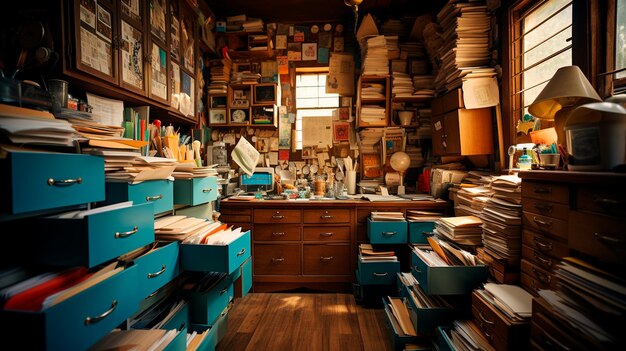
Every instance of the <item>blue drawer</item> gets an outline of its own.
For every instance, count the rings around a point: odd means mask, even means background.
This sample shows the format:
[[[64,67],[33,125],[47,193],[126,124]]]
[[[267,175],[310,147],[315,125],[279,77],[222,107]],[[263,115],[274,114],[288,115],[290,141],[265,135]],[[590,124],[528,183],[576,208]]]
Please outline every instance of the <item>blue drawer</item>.
[[[397,351],[403,351],[407,344],[419,344],[420,338],[417,336],[410,336],[404,335],[401,331],[397,330],[395,326],[392,322],[392,313],[386,302],[386,298],[382,298],[383,302],[385,315],[385,319],[384,324],[389,336],[392,346],[392,350]]]
[[[457,349],[452,345],[452,344],[449,338],[449,336],[448,332],[449,332],[451,328],[449,327],[438,327],[437,330],[436,340],[436,344],[438,349],[438,351],[453,351]]]
[[[218,343],[223,339],[227,332],[228,324],[228,316],[225,312],[224,314],[220,316],[212,326],[205,325],[201,324],[190,324],[190,330],[205,334],[200,344],[197,349],[197,351],[214,351]]]
[[[409,243],[427,243],[427,237],[432,236],[434,228],[434,222],[422,222],[408,221],[409,239]]]
[[[418,334],[431,336],[435,334],[438,326],[450,325],[454,317],[454,309],[446,307],[430,308],[422,308],[418,307],[416,302],[412,295],[409,292],[410,287],[404,286],[405,292],[408,302],[409,315],[412,323]]]
[[[185,327],[184,329],[179,331],[177,336],[164,348],[163,347],[163,351],[184,351],[186,350],[186,346],[187,330]]]
[[[488,270],[486,265],[471,266],[429,266],[414,252],[412,252],[412,273],[418,281],[427,295],[456,295],[469,294],[482,283],[486,282]]]
[[[137,298],[137,268],[132,266],[68,299],[40,312],[10,311],[6,310],[0,311],[0,326],[3,332],[3,342],[19,345],[21,349],[54,350],[82,350],[86,349],[119,325],[129,316],[137,310],[139,302]],[[87,322],[87,317],[91,317],[93,322]]]
[[[400,244],[407,243],[407,221],[373,221],[368,217],[367,224],[367,231],[369,240],[371,244]]]
[[[204,292],[192,291],[189,292],[190,309],[190,322],[197,324],[213,325],[217,318],[225,311],[228,306],[230,301],[234,298],[234,289],[231,277],[227,275],[213,286],[210,290]]]
[[[37,240],[38,254],[35,258],[42,264],[68,266],[84,266],[90,268],[151,243],[155,241],[154,230],[154,218],[152,204],[141,204],[94,214],[80,218],[38,217],[31,222],[36,231],[46,233]]]
[[[400,261],[390,262],[373,262],[363,263],[360,259],[358,262],[358,275],[359,273],[358,281],[363,285],[393,285],[395,282],[397,273],[400,272]]]
[[[140,296],[145,297],[159,289],[171,281],[178,276],[179,272],[178,248],[179,242],[159,242],[157,248],[140,257],[135,260],[138,269],[139,281],[138,280]]]
[[[150,180],[135,184],[131,184],[123,182],[106,182],[106,203],[110,204],[128,201],[133,201],[134,204],[150,203],[154,204],[154,214],[162,213],[173,209],[173,182],[168,180]]]
[[[13,214],[20,214],[24,213],[101,201],[105,199],[104,184],[104,162],[103,158],[95,156],[76,154],[11,152],[5,162],[8,168],[2,178],[9,177],[1,184],[3,196],[1,200],[3,211]]]
[[[187,179],[176,179],[174,183],[174,203],[177,204],[194,206],[216,200],[217,198],[217,177],[212,176],[208,177]]]
[[[234,241],[228,245],[219,245],[181,244],[180,251],[181,269],[191,271],[214,272],[220,272],[230,274],[241,266],[245,260],[249,258],[251,250],[250,237],[250,231],[247,231]]]

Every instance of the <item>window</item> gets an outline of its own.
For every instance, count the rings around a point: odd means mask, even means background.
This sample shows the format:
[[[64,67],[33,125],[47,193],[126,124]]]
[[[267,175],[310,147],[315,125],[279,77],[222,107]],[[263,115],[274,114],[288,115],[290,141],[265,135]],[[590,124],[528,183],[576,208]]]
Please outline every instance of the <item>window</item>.
[[[626,0],[618,0],[617,2],[615,22],[616,22],[615,29],[615,69],[617,70],[626,68]],[[622,79],[626,78],[626,71],[623,71],[616,73],[616,79]]]
[[[326,76],[326,72],[320,73],[319,71],[311,73],[296,73],[296,106],[297,110],[296,119],[296,133],[297,149],[302,149],[302,119],[309,117],[327,117],[331,118],[339,106],[339,94],[325,94]]]
[[[572,65],[572,27],[573,9],[572,0],[546,0],[538,2],[530,1],[518,1],[519,6],[513,8],[512,17],[512,67],[512,113],[513,119],[519,119],[526,113],[529,106],[560,67]]]

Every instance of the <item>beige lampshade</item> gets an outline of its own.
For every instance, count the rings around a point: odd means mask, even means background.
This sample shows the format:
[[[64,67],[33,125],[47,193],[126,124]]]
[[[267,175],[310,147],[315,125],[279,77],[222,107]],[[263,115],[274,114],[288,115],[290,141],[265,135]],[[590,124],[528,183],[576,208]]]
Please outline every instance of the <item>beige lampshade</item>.
[[[557,71],[537,97],[533,103],[529,106],[529,113],[537,118],[553,120],[556,113],[564,107],[571,107],[593,102],[600,102],[602,100],[582,72],[578,66],[566,66],[557,70]]]

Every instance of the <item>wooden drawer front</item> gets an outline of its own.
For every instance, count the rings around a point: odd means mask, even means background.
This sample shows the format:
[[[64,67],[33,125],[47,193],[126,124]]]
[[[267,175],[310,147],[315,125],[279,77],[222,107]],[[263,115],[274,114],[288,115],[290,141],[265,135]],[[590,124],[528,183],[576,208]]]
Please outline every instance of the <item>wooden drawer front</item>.
[[[248,208],[238,208],[228,207],[228,203],[221,202],[220,211],[221,215],[240,215],[251,216],[252,214],[252,209]]]
[[[582,212],[572,211],[570,214],[569,244],[572,249],[613,262],[624,264],[624,256],[626,253],[626,220],[607,216],[593,215]]]
[[[562,238],[567,240],[568,227],[568,223],[566,221],[553,218],[523,211],[522,220],[524,227],[533,229],[539,232],[552,236]]]
[[[249,215],[238,215],[224,214],[222,213],[219,218],[220,222],[231,224],[237,222],[243,222],[250,223],[251,221],[251,216]]]
[[[527,181],[522,181],[522,197],[561,203],[567,205],[569,202],[569,188],[564,185],[559,185],[552,183],[546,183]]]
[[[485,336],[497,351],[504,350],[526,350],[528,346],[527,344],[530,333],[530,325],[527,323],[510,323],[506,318],[492,306],[486,302],[474,291],[472,294],[472,313],[477,324],[483,332]]]
[[[626,193],[623,189],[607,188],[583,187],[577,190],[577,208],[609,215],[622,217],[626,216]]]
[[[525,199],[522,204],[523,206],[523,210],[528,212],[545,216],[557,219],[568,220],[569,206],[552,202],[540,200],[532,199]]]
[[[442,114],[449,111],[460,108],[464,108],[462,93],[462,89],[458,88],[451,91],[440,97],[433,99],[431,108],[434,115]]]
[[[257,223],[301,223],[302,215],[300,210],[294,210],[272,209],[254,209],[254,222]]]
[[[537,267],[529,261],[525,259],[521,259],[521,280],[522,286],[526,287],[528,291],[529,291],[535,294],[538,290],[543,289],[554,289],[556,285],[553,276],[549,272]]]
[[[323,227],[317,226],[319,227],[303,227],[304,239],[306,241],[350,241],[350,226],[329,226]]]
[[[333,209],[325,210],[319,209],[321,210],[304,210],[304,223],[346,223],[350,222],[350,210],[346,209]]]
[[[316,275],[346,275],[350,274],[350,248],[349,244],[305,244],[303,250],[303,274]]]
[[[581,350],[590,349],[581,344],[554,324],[544,313],[537,313],[533,312],[531,329],[531,341],[537,345],[542,350]],[[535,310],[535,304],[533,304],[533,311]]]
[[[561,243],[555,240],[530,230],[523,230],[522,239],[522,243],[528,246],[534,250],[545,254],[550,256],[554,258],[559,258],[566,257],[570,255],[570,251],[567,245]]]
[[[540,251],[532,248],[526,245],[522,245],[522,257],[531,262],[536,266],[543,269],[548,271],[553,272],[556,265],[561,259],[555,259],[551,257],[546,255]]]
[[[278,226],[274,225],[264,224],[258,224],[254,226],[253,235],[255,241],[300,241],[300,225],[296,224],[291,224]]]
[[[254,275],[296,275],[300,274],[300,264],[301,260],[300,249],[300,244],[254,244]]]

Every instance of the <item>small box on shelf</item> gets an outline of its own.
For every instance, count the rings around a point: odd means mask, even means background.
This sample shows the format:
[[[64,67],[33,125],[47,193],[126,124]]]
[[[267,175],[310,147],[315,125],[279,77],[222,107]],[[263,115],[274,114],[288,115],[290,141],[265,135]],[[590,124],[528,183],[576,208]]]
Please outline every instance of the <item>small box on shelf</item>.
[[[253,89],[254,91],[254,104],[276,104],[276,93],[277,85],[273,83],[263,83],[261,84],[256,84]]]
[[[252,114],[251,123],[252,125],[267,126],[276,126],[277,122],[277,115],[278,109],[276,105],[272,104],[273,105],[268,105],[252,106]]]

